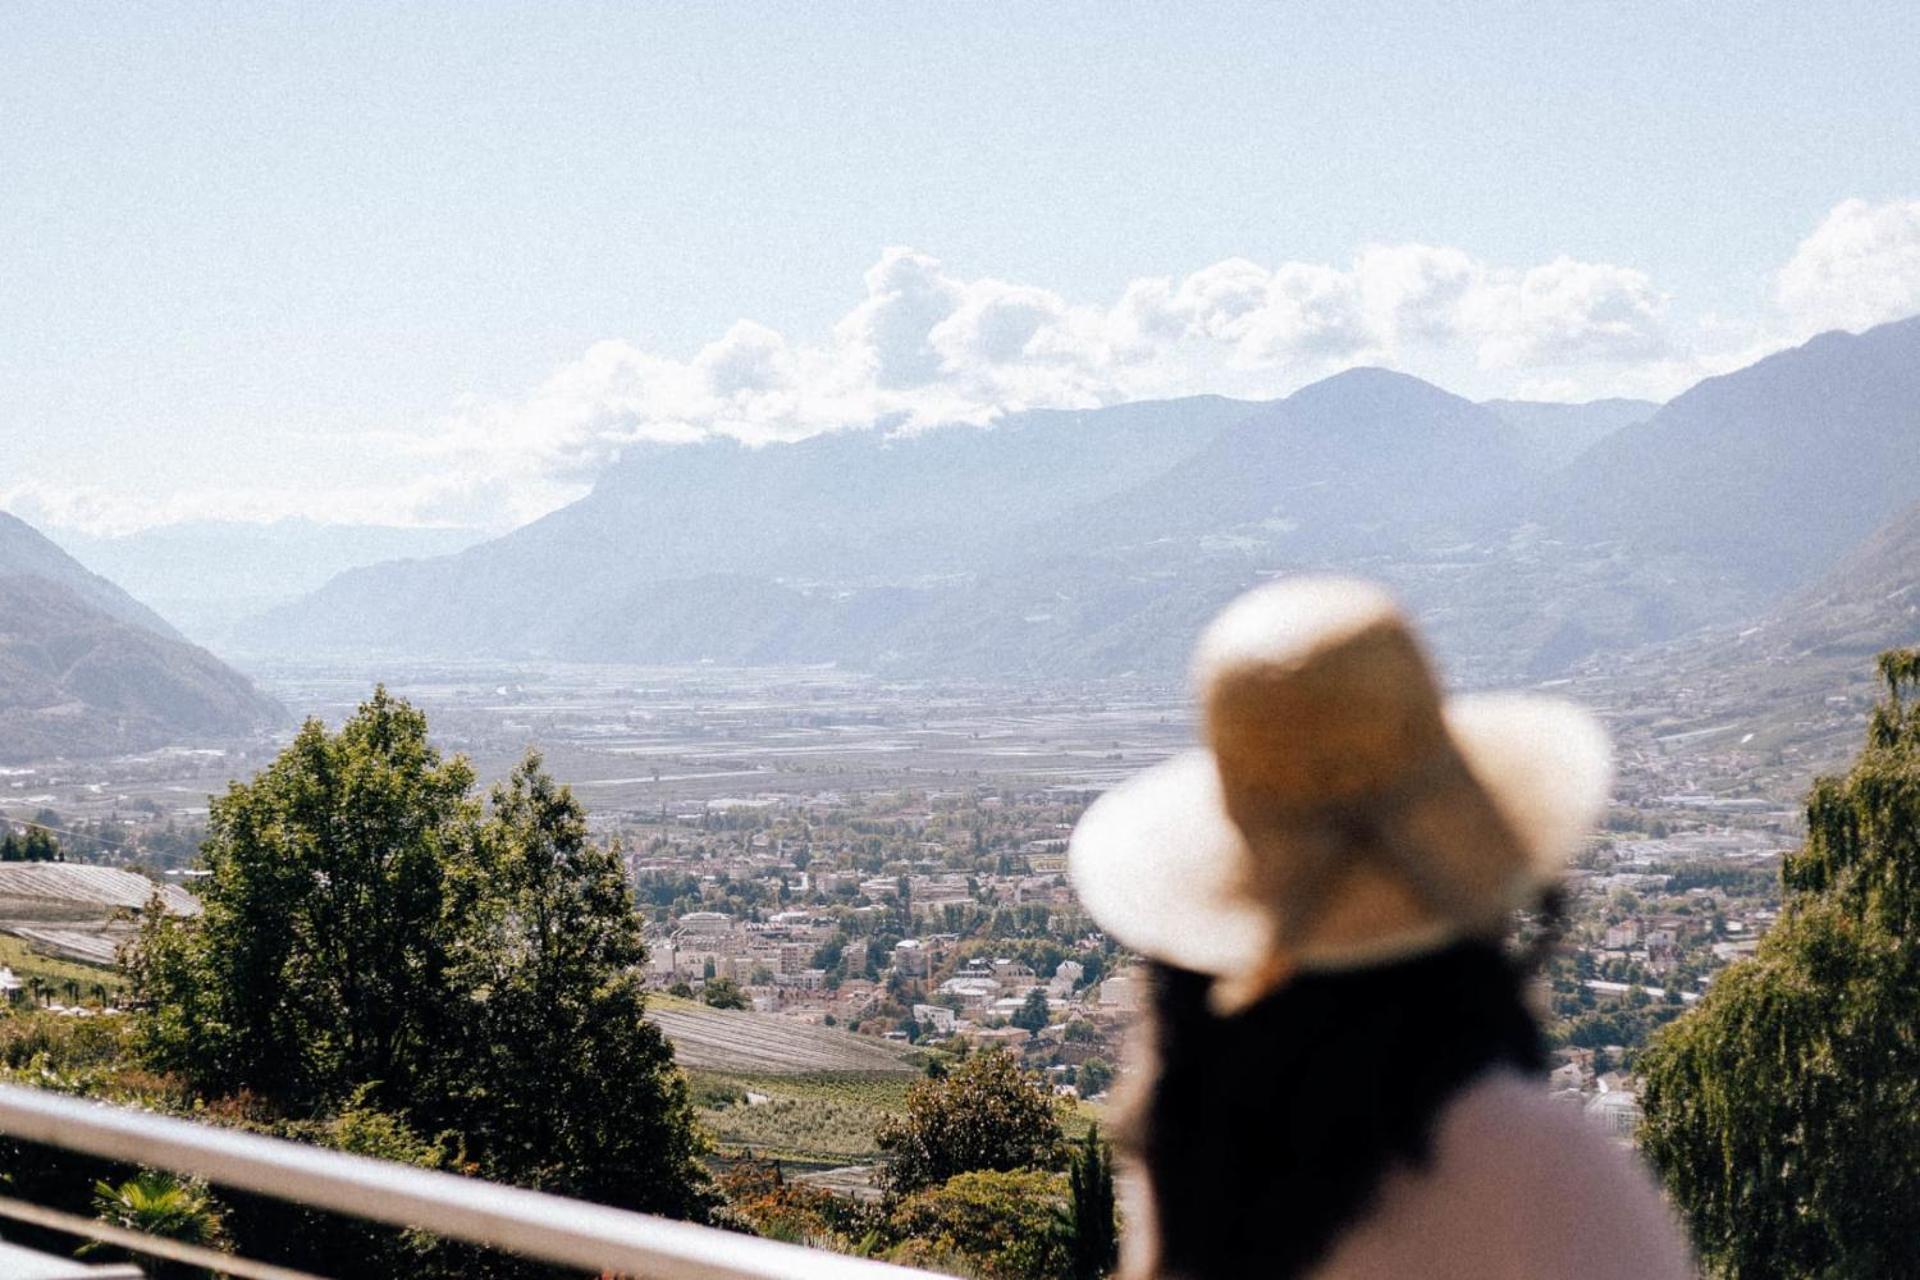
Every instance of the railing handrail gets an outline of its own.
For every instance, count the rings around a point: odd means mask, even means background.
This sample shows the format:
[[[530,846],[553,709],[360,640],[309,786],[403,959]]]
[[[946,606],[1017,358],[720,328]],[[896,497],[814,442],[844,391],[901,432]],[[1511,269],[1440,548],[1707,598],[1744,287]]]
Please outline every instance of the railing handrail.
[[[398,1227],[406,1227],[584,1270],[650,1276],[665,1280],[928,1280],[928,1273],[411,1166],[13,1085],[0,1085],[0,1134],[137,1165],[152,1167]]]

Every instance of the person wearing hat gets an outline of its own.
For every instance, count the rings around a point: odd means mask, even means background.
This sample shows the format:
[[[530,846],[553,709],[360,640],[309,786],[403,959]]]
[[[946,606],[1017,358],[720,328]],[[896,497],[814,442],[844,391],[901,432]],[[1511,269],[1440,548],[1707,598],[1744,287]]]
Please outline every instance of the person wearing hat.
[[[1084,908],[1115,940],[1147,957],[1154,973],[1145,1051],[1123,1136],[1144,1177],[1127,1213],[1126,1274],[1194,1280],[1308,1276],[1330,1280],[1682,1279],[1693,1274],[1684,1240],[1646,1173],[1575,1109],[1549,1100],[1538,1082],[1545,1054],[1523,992],[1528,973],[1502,943],[1516,911],[1550,905],[1561,868],[1603,807],[1611,779],[1607,738],[1590,715],[1565,701],[1513,694],[1443,698],[1412,627],[1385,591],[1363,581],[1302,577],[1262,586],[1231,604],[1203,634],[1194,667],[1208,745],[1141,773],[1095,802],[1070,841],[1070,873]]]

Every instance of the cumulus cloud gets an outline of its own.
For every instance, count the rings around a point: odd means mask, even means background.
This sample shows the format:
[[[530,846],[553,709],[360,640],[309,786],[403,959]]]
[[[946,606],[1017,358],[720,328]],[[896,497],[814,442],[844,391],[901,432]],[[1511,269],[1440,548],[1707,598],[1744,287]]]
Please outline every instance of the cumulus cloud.
[[[1484,366],[1529,368],[1586,364],[1622,364],[1654,360],[1668,354],[1665,317],[1668,300],[1644,273],[1630,268],[1581,262],[1564,257],[1522,272],[1496,272],[1461,301],[1468,331],[1477,334],[1479,356]]]
[[[1143,398],[1212,392],[1253,397],[1278,395],[1357,362],[1419,367],[1427,356],[1462,356],[1483,368],[1557,371],[1576,386],[1595,368],[1646,358],[1663,351],[1662,298],[1637,271],[1565,260],[1522,271],[1481,263],[1458,249],[1413,244],[1364,248],[1348,265],[1227,259],[1180,277],[1133,280],[1111,304],[1076,302],[1043,287],[992,278],[960,279],[930,255],[905,247],[888,248],[863,276],[864,291],[822,341],[807,345],[746,319],[683,361],[619,340],[600,341],[515,400],[462,403],[430,432],[368,437],[423,481],[381,486],[372,506],[405,520],[458,524],[522,523],[576,497],[625,450],[640,443],[684,443],[719,436],[757,444],[875,426],[906,433],[940,423],[981,422],[1029,408],[1083,408]],[[254,511],[253,497],[235,495],[235,510]]]
[[[466,406],[419,448],[433,457],[464,458],[483,471],[537,475],[563,484],[581,482],[633,443],[729,436],[757,444],[879,424],[905,431],[948,421],[984,422],[1006,412],[1038,407],[1087,407],[1149,396],[1216,392],[1274,395],[1354,363],[1420,364],[1428,356],[1461,358],[1486,370],[1554,371],[1572,386],[1590,382],[1593,370],[1653,360],[1667,353],[1666,299],[1641,271],[1563,258],[1528,270],[1493,266],[1452,248],[1412,244],[1366,247],[1347,265],[1226,259],[1183,276],[1133,280],[1111,304],[1075,302],[1043,287],[991,278],[960,279],[930,255],[905,247],[888,248],[864,276],[864,294],[817,345],[798,344],[759,324],[743,320],[688,361],[679,363],[620,341],[601,342],[518,401]]]
[[[462,402],[428,430],[368,435],[370,465],[383,477],[357,493],[279,495],[280,511],[327,512],[336,520],[373,508],[388,520],[497,526],[523,522],[578,496],[624,451],[642,443],[676,444],[723,436],[756,445],[852,428],[910,432],[943,422],[983,423],[1028,408],[1083,408],[1138,399],[1205,393],[1270,398],[1357,363],[1397,367],[1471,394],[1579,399],[1607,395],[1671,396],[1707,374],[1727,371],[1820,327],[1859,327],[1920,309],[1920,202],[1872,205],[1853,200],[1837,207],[1776,276],[1776,313],[1744,320],[1674,318],[1670,296],[1637,267],[1563,257],[1529,265],[1486,261],[1455,247],[1417,243],[1364,245],[1345,263],[1227,259],[1182,275],[1133,279],[1110,300],[1073,299],[1032,283],[958,276],[935,257],[910,247],[887,248],[865,273],[843,316],[816,340],[802,340],[744,319],[683,360],[618,339],[598,342],[517,398]],[[88,495],[16,497],[83,521]],[[268,510],[274,495],[230,491],[225,515]],[[214,494],[175,499],[170,509],[209,514]]]
[[[1776,278],[1776,301],[1799,337],[1834,328],[1857,330],[1920,312],[1920,200],[1873,204],[1857,199],[1840,203],[1800,245]]]

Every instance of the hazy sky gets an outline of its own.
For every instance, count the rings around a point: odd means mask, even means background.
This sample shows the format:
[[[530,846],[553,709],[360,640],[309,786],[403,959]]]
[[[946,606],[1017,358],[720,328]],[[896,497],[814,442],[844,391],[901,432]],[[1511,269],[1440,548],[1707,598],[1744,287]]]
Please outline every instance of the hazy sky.
[[[1823,327],[1864,325],[1920,310],[1920,4],[1714,3],[984,5],[569,5],[9,5],[0,26],[0,502],[45,523],[115,527],[208,514],[508,524],[573,495],[624,441],[726,432],[751,438],[1200,391],[1272,396],[1352,363],[1392,363],[1471,395],[1661,395]]]

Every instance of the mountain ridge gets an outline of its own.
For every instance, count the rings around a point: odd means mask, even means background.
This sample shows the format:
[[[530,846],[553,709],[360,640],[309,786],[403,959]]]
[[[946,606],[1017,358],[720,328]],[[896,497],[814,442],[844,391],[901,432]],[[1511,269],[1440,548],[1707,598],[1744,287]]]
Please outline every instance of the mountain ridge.
[[[244,676],[186,640],[150,610],[105,579],[91,573],[23,521],[0,512],[0,761],[139,752],[181,741],[238,737],[284,720],[284,710],[256,690]]]
[[[875,670],[1031,676],[1178,672],[1192,627],[1236,590],[1281,572],[1338,571],[1378,576],[1402,592],[1473,681],[1544,679],[1595,652],[1614,651],[1753,616],[1830,565],[1898,504],[1920,499],[1920,475],[1886,473],[1920,438],[1920,320],[1816,340],[1704,383],[1664,406],[1479,404],[1390,369],[1351,369],[1272,402],[1171,401],[1009,417],[1000,428],[951,427],[901,437],[852,432],[755,450],[729,443],[640,449],[605,474],[589,496],[505,537],[448,557],[360,568],[259,622],[248,639],[261,647],[613,661],[839,662]],[[1782,514],[1805,506],[1821,530],[1796,557],[1798,526]],[[1541,465],[1541,431],[1571,433],[1553,446],[1573,457],[1557,469]]]

